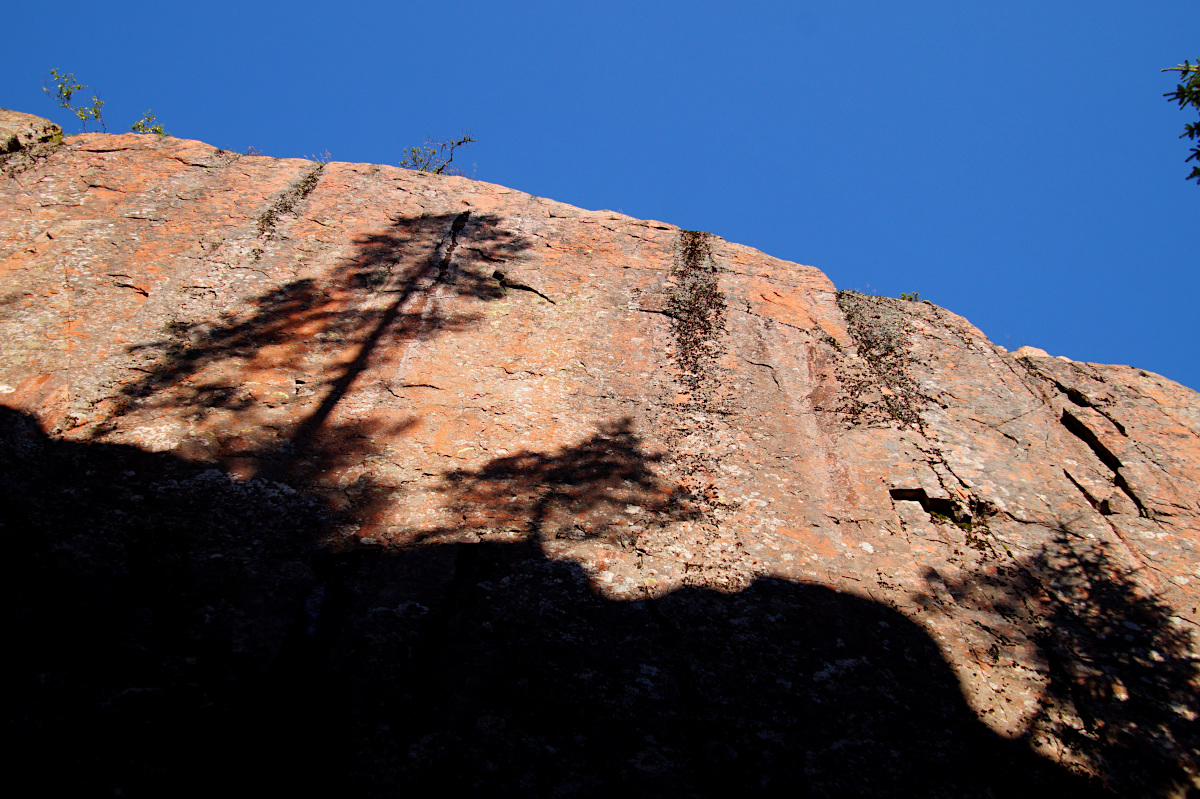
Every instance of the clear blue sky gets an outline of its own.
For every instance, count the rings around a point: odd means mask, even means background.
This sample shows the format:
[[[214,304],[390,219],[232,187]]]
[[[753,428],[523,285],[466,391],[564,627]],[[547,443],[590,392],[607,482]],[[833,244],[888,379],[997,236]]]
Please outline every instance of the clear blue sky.
[[[1016,0],[1001,3],[848,1],[836,2],[507,2],[176,3],[63,1],[50,4],[14,3],[0,17],[0,106],[49,116],[72,133],[79,125],[40,91],[50,67],[71,72],[100,92],[110,131],[121,132],[150,107],[170,132],[230,149],[256,147],[271,156],[303,156],[330,151],[335,160],[396,164],[406,146],[471,131],[479,142],[463,152],[468,175],[587,208],[606,208],[704,231],[824,270],[839,287],[893,296],[910,291],[963,315],[1010,350],[1026,343],[1079,360],[1132,364],[1200,389],[1200,185],[1185,181],[1188,142],[1177,138],[1195,112],[1183,113],[1161,96],[1175,85],[1160,69],[1200,55],[1200,3]]]

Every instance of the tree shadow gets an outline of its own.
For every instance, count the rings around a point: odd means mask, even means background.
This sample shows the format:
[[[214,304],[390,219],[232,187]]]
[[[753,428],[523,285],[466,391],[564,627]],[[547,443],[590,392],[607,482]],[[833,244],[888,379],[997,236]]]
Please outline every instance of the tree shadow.
[[[1036,647],[1036,666],[1046,680],[1038,711],[1030,721],[1024,738],[1053,741],[1121,796],[1178,796],[1200,776],[1200,700],[1200,666],[1195,658],[1193,637],[1167,604],[1140,586],[1105,546],[1063,531],[1041,550],[1013,567],[947,584],[951,596],[962,607],[999,614]],[[1200,794],[1193,786],[1187,796]]]
[[[611,423],[602,423],[598,431],[583,441],[554,453],[527,452],[492,460],[480,470],[453,470],[444,474],[442,491],[456,523],[452,528],[424,530],[418,537],[418,541],[433,541],[468,530],[482,531],[503,530],[524,533],[536,540],[569,539],[596,539],[628,546],[635,544],[631,517],[653,526],[676,520],[700,517],[701,509],[686,490],[678,486],[668,488],[656,477],[652,466],[664,460],[661,454],[645,453],[628,417]]]
[[[218,409],[251,418],[291,395],[313,399],[302,417],[271,420],[281,445],[265,467],[270,477],[283,477],[294,464],[321,450],[313,444],[335,432],[324,429],[333,413],[365,372],[394,358],[410,343],[473,326],[484,317],[480,312],[447,301],[455,297],[494,302],[505,295],[493,265],[515,257],[529,245],[523,237],[501,228],[499,216],[464,213],[395,218],[389,230],[359,238],[357,255],[331,271],[328,279],[301,278],[269,290],[250,302],[250,311],[225,315],[213,322],[176,322],[169,325],[164,338],[131,346],[128,351],[148,360],[142,377],[122,387],[105,421],[95,426],[90,437],[97,441],[114,430],[118,419],[136,411],[184,409],[189,419],[200,422]],[[256,393],[247,389],[248,375],[266,388]],[[260,446],[252,453],[259,458],[271,455]],[[311,375],[327,375],[314,383],[307,381]],[[345,440],[345,430],[338,429],[335,436]],[[367,431],[350,431],[366,437]]]
[[[986,728],[966,704],[955,675],[925,630],[889,607],[824,587],[763,578],[738,594],[691,588],[629,602],[605,600],[579,565],[544,555],[549,540],[584,535],[620,548],[636,545],[613,519],[631,505],[662,524],[692,512],[691,500],[655,477],[654,461],[626,419],[602,426],[594,437],[552,453],[526,453],[446,476],[446,500],[484,540],[474,544],[431,544],[395,550],[329,546],[369,503],[336,514],[307,492],[264,478],[237,480],[205,465],[125,446],[53,440],[23,413],[0,408],[4,543],[9,554],[3,588],[15,675],[6,722],[15,760],[38,775],[45,793],[194,794],[238,788],[390,796],[436,790],[488,791],[496,795],[670,795],[953,796],[1104,795],[1099,787]],[[1148,631],[1159,608],[1151,602],[1137,622]]]

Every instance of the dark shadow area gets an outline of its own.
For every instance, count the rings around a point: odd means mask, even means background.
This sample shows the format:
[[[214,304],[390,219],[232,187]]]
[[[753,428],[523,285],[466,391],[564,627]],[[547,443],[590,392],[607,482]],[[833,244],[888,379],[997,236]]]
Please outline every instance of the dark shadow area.
[[[452,500],[486,506],[473,511],[530,532],[521,543],[484,543],[340,551],[325,545],[358,509],[335,514],[301,490],[264,479],[234,481],[217,469],[124,446],[65,442],[48,437],[25,414],[0,408],[5,607],[11,671],[5,723],[11,761],[37,777],[32,789],[47,795],[179,796],[268,791],[272,794],[398,796],[441,792],[517,796],[1082,796],[1103,795],[1093,785],[987,729],[965,703],[956,677],[924,630],[888,607],[822,587],[763,579],[737,595],[691,588],[629,604],[597,596],[578,565],[546,559],[539,539],[578,529],[608,536],[604,509],[632,503],[665,520],[685,503],[656,481],[641,443],[626,422],[614,423],[577,448],[521,455],[447,477]]]
[[[1175,622],[1170,607],[1141,588],[1104,546],[1062,531],[1052,543],[1016,567],[946,585],[958,605],[1000,614],[1038,647],[1039,668],[1047,677],[1047,686],[1026,737],[1047,736],[1057,739],[1108,783],[1118,796],[1181,796],[1200,771],[1200,667],[1192,653],[1193,638],[1184,621]],[[1200,795],[1193,787],[1187,796]]]
[[[233,481],[221,471],[125,446],[64,443],[45,437],[31,418],[0,407],[0,529],[5,553],[2,585],[9,681],[5,719],[12,761],[29,767],[41,795],[114,795],[115,791],[169,795],[205,781],[208,773],[230,776],[238,765],[254,765],[256,747],[268,762],[280,756],[280,720],[270,720],[274,699],[264,683],[299,618],[313,581],[314,542],[329,520],[318,502],[277,483]]]

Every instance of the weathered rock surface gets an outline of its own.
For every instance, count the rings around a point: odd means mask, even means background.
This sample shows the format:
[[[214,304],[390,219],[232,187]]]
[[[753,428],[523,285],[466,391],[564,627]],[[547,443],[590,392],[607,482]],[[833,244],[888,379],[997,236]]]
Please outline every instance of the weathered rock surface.
[[[0,385],[9,597],[21,683],[12,731],[62,785],[152,793],[186,778],[210,786],[248,766],[268,785],[332,783],[351,793],[386,795],[451,786],[535,795],[714,795],[728,790],[821,795],[1097,795],[1172,795],[1197,775],[1196,629],[1200,567],[1200,394],[1138,369],[1003,351],[962,318],[933,305],[836,291],[824,274],[703,233],[569,206],[485,183],[370,165],[249,157],[172,137],[84,134],[0,160]]]
[[[61,127],[44,119],[31,115],[0,108],[0,154],[14,153],[20,150],[28,150],[39,144],[59,141],[62,137]]]

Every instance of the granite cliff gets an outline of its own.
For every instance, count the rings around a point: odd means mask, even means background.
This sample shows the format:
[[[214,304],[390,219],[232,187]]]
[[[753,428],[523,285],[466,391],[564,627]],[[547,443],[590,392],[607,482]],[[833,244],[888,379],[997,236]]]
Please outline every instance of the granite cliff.
[[[218,789],[233,778],[266,788],[329,786],[358,796],[458,788],[504,794],[717,796],[731,791],[791,795],[1185,795],[1198,775],[1196,624],[1200,624],[1200,395],[1154,373],[998,348],[963,318],[937,306],[837,290],[822,273],[697,231],[574,207],[486,183],[380,166],[243,156],[194,141],[135,134],[58,137],[47,121],[0,110],[0,451],[10,652],[19,677],[7,723],[19,760],[44,769],[46,789],[158,794]]]

